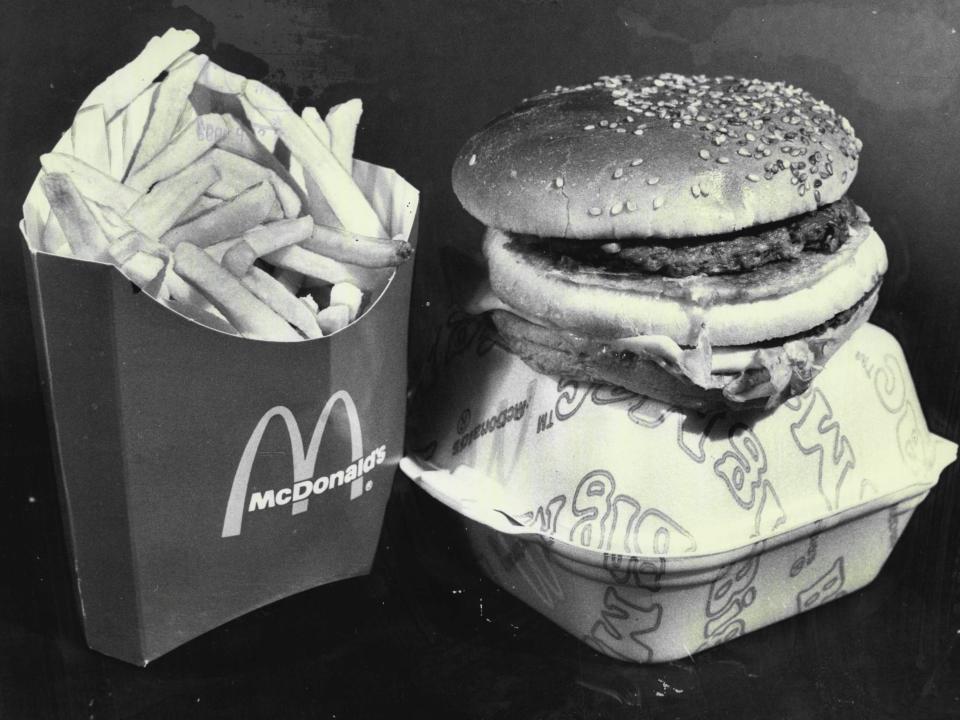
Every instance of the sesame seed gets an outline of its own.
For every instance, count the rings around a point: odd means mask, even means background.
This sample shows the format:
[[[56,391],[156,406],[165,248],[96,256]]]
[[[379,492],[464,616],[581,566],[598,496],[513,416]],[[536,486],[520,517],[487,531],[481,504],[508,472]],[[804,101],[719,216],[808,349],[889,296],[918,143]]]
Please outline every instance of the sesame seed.
[[[587,131],[594,130],[596,126],[592,124],[588,124],[583,127],[583,130]]]
[[[630,123],[634,122],[634,120],[633,116],[628,115],[627,117],[626,115],[626,122]]]
[[[635,212],[638,208],[636,202],[632,200],[627,200],[625,207],[628,212]]]
[[[746,174],[746,178],[752,182],[759,182],[760,178],[760,177],[753,173]]]
[[[814,193],[815,199],[818,204],[821,202],[821,194],[819,190],[815,190]]]
[[[622,212],[624,206],[622,202],[617,202],[611,207],[610,212],[611,215],[616,216]]]
[[[701,149],[699,152],[699,156],[704,160],[708,160],[710,159],[710,155],[709,151],[705,149]]]
[[[695,198],[699,198],[701,193],[700,188],[698,184],[693,184],[690,188],[692,196]]]
[[[739,155],[747,157],[751,157],[752,155],[751,151],[746,148],[742,147],[741,147],[736,151]]]
[[[673,122],[671,126],[675,129],[680,129],[682,125],[680,122]]]
[[[654,176],[647,179],[647,184],[650,185],[655,185],[659,183],[660,179],[658,176]]]
[[[618,127],[618,123],[617,122],[613,122],[609,124],[610,129],[614,129]]]
[[[615,132],[619,134],[623,134],[627,132],[626,128],[621,127],[617,127],[619,128],[616,128]]]
[[[472,166],[476,164],[477,158],[476,154],[472,154],[468,162],[469,165]]]
[[[798,188],[798,192],[801,197],[805,194],[806,190],[805,186],[801,184]]]
[[[609,121],[605,120],[601,120],[598,124],[602,127],[606,127],[609,125]]]
[[[664,198],[661,196],[657,196],[653,201],[653,209],[656,210],[663,206],[664,202]]]
[[[634,129],[633,132],[634,135],[639,136],[643,135],[644,131],[643,129],[638,127],[639,128]]]
[[[756,136],[752,133],[751,132],[747,132],[744,137],[748,141],[753,142],[756,140]]]
[[[621,247],[618,243],[612,242],[601,245],[601,250],[609,254],[615,254],[621,251]]]
[[[612,176],[614,179],[618,179],[622,177],[623,175],[623,170],[622,168],[618,168],[616,169],[615,169]]]
[[[558,176],[555,180],[555,184],[557,188],[562,188],[564,185],[564,179],[562,176]]]
[[[602,210],[600,207],[594,206],[595,207],[591,207],[588,211],[589,215],[594,216],[598,216],[602,214]]]
[[[638,166],[643,163],[643,159],[639,158],[632,160],[630,164],[632,166]]]
[[[717,158],[717,162],[721,164],[727,164],[731,161],[730,160],[727,156],[720,156]]]
[[[847,179],[848,175],[848,171],[844,170],[841,176],[841,182],[845,183]]]

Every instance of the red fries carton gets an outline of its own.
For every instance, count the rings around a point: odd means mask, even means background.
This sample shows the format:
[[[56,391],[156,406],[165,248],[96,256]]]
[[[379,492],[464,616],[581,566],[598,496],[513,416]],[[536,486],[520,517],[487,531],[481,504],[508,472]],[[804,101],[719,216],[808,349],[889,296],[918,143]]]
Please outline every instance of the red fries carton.
[[[404,435],[406,340],[412,263],[365,268],[290,244],[279,252],[336,277],[328,282],[329,309],[317,309],[323,288],[304,299],[279,286],[285,268],[275,262],[275,279],[252,251],[265,246],[276,252],[269,222],[311,225],[303,219],[330,211],[312,185],[312,158],[280,153],[290,108],[243,117],[243,80],[188,52],[195,35],[173,31],[150,44],[141,56],[94,91],[47,162],[24,207],[25,259],[69,548],[86,638],[91,649],[140,665],[233,618],[304,589],[369,572]],[[384,240],[363,236],[355,244],[381,251],[416,245],[418,192],[393,171],[352,159],[352,134],[345,151],[335,128],[336,159],[324,149],[323,163],[334,166],[325,191],[347,227],[353,206],[364,206],[368,227],[382,226]],[[204,232],[224,232],[221,222],[173,226],[160,210],[184,202],[177,187],[163,185],[171,177],[189,176],[198,206],[182,211],[202,220],[219,211],[234,224],[227,232],[249,239],[246,259],[226,270]],[[233,298],[203,284],[212,276],[251,306],[259,301],[242,288],[267,285],[310,323],[282,322],[266,304],[256,310],[291,341],[257,339],[236,322]],[[174,281],[180,267],[169,232],[185,235],[208,267]],[[140,82],[159,99],[134,105],[128,84]],[[226,134],[194,135],[199,111],[205,123],[217,121]],[[163,236],[123,226],[132,219],[170,231]],[[214,151],[224,156],[209,166],[180,167]],[[179,91],[179,116],[157,109]],[[261,208],[237,196],[262,195],[271,201]],[[150,140],[158,149],[153,157],[136,158]],[[184,74],[194,85],[188,102],[183,95]],[[256,223],[257,236],[243,235],[243,223]],[[332,226],[325,237],[339,238],[346,230]],[[302,147],[312,147],[320,136],[306,135]],[[95,256],[98,241],[113,257]],[[82,224],[90,208],[97,224]],[[325,125],[314,110],[312,128]],[[224,206],[248,202],[241,212]],[[299,337],[304,324],[315,336]],[[158,67],[169,72],[157,82]]]

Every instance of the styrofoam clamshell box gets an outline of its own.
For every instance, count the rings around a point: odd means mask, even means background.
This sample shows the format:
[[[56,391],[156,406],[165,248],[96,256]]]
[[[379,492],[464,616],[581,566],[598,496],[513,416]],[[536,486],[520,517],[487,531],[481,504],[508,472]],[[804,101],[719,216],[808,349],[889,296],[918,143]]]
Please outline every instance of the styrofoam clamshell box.
[[[394,473],[403,448],[406,395],[406,334],[413,262],[403,263],[375,304],[357,321],[333,335],[299,342],[269,342],[227,334],[185,317],[132,284],[114,266],[38,251],[37,238],[24,231],[28,282],[68,541],[86,640],[94,650],[142,665],[199,635],[249,611],[308,588],[370,572]],[[418,192],[392,170],[355,161],[354,176],[389,231],[417,243]]]
[[[699,413],[680,410],[617,388],[539,375],[501,346],[482,319],[454,313],[432,347],[431,363],[411,416],[411,453],[400,466],[423,490],[462,515],[470,544],[483,570],[498,584],[600,652],[624,660],[652,663],[684,657],[857,590],[875,578],[914,510],[956,456],[957,446],[928,432],[902,352],[893,337],[876,327],[865,325],[845,344],[804,394],[767,413]]]

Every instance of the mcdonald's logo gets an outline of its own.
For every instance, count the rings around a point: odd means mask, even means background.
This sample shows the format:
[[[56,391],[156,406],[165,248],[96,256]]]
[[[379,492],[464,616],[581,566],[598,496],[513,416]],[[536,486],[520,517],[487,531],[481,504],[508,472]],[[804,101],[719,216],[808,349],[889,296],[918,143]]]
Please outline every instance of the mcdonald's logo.
[[[311,495],[318,495],[346,484],[350,485],[350,501],[359,498],[365,490],[364,475],[382,463],[386,457],[386,445],[381,445],[365,456],[359,416],[354,402],[348,392],[340,389],[330,397],[322,410],[306,450],[297,420],[287,407],[277,406],[267,411],[256,425],[246,445],[236,470],[226,508],[221,537],[240,536],[244,512],[255,512],[289,504],[293,515],[306,512]],[[283,420],[289,435],[292,458],[292,484],[288,487],[255,492],[248,497],[250,474],[264,434],[271,421],[278,417]],[[315,477],[317,454],[331,415],[338,402],[343,406],[350,438],[351,464],[328,474]]]

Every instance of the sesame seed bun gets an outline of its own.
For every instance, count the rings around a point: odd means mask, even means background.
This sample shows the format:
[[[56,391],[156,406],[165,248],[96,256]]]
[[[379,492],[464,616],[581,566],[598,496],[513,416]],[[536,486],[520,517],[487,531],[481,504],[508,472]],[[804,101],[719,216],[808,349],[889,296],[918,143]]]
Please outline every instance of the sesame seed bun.
[[[518,233],[583,240],[655,237],[671,238],[725,233],[806,213],[843,197],[857,172],[860,143],[846,119],[807,92],[781,82],[666,74],[655,77],[605,77],[589,85],[544,92],[491,122],[464,145],[455,162],[452,175],[454,190],[466,210],[486,225]]]

